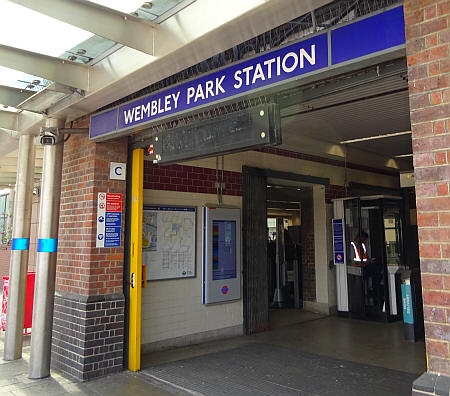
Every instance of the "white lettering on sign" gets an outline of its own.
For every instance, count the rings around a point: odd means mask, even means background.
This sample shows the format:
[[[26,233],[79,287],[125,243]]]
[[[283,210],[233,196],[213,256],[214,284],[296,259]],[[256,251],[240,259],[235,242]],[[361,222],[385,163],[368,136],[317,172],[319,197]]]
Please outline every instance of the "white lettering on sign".
[[[187,94],[186,98],[187,104],[194,103],[198,101],[203,100],[219,95],[219,93],[224,93],[226,92],[222,85],[226,76],[224,75],[219,78],[215,78],[215,80],[207,80],[204,84],[200,83],[195,87],[187,87]]]
[[[177,109],[179,106],[197,104],[212,98],[226,93],[225,87],[231,90],[237,90],[245,86],[255,85],[262,82],[279,76],[283,73],[288,74],[300,69],[304,69],[308,64],[312,66],[316,64],[316,45],[312,44],[309,49],[301,48],[297,50],[286,53],[237,70],[234,73],[234,83],[225,84],[226,75],[224,74],[219,77],[215,77],[209,80],[182,88],[184,94],[181,95],[181,90],[166,95],[135,106],[123,111],[125,125],[132,124],[140,121],[149,119]],[[182,98],[182,103],[178,102],[181,96]]]
[[[249,66],[235,71],[234,76],[235,81],[234,88],[238,89],[245,85],[245,86],[252,85],[260,81],[270,80],[274,75],[279,76],[281,72],[290,73],[298,68],[302,70],[305,66],[305,61],[314,66],[316,62],[316,50],[315,45],[312,45],[309,53],[303,48],[300,49],[298,53],[294,52],[289,52],[282,57],[279,56],[275,58],[268,59],[262,63],[258,63],[254,66]],[[273,70],[275,64],[277,69]]]
[[[124,112],[124,116],[125,124],[133,123],[140,120],[147,119],[151,116],[162,114],[173,109],[178,109],[178,102],[180,95],[180,90],[175,93],[167,95],[162,100],[161,98],[150,101],[145,104],[134,107],[125,111]]]

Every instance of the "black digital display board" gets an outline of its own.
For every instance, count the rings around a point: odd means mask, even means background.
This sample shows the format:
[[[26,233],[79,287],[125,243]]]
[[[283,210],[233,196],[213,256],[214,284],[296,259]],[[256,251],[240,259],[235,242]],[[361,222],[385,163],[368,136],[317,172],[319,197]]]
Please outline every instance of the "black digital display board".
[[[279,109],[276,104],[263,104],[258,106],[184,126],[164,131],[153,137],[149,144],[153,144],[153,162],[164,164],[225,154],[247,150],[268,145],[276,145],[281,144],[281,130]]]

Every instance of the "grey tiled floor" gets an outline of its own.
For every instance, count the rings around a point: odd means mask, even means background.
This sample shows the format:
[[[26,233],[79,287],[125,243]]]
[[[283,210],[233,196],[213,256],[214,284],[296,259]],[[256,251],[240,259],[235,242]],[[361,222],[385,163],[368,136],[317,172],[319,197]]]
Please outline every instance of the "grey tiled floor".
[[[390,377],[405,389],[409,387],[413,378],[418,377],[425,369],[424,343],[410,343],[403,340],[402,323],[377,323],[322,316],[304,311],[287,311],[279,310],[271,313],[271,331],[250,336],[243,336],[170,350],[151,353],[142,357],[142,366],[148,375],[126,371],[84,383],[75,382],[53,371],[51,377],[39,380],[28,380],[29,336],[25,337],[22,359],[8,363],[2,360],[4,333],[0,334],[0,396],[40,395],[51,396],[59,395],[162,396],[171,394],[210,395],[223,394],[240,396],[245,394],[258,395],[253,390],[260,389],[266,395],[266,389],[261,389],[261,382],[270,382],[272,395],[275,387],[278,394],[289,394],[304,395],[298,390],[307,389],[306,394],[315,395],[339,394],[319,382],[320,372],[335,372],[334,380],[357,387],[359,378],[380,386],[380,381]],[[223,376],[229,376],[232,386],[225,393],[223,387],[218,391],[206,385],[215,377],[217,385],[225,383]],[[226,372],[221,367],[237,361],[241,368],[238,373]],[[297,362],[293,365],[283,366],[286,359]],[[356,394],[353,388],[348,388],[346,394]],[[382,392],[376,386],[379,396],[384,396]],[[314,380],[319,385],[314,389]],[[281,393],[280,386],[286,389]]]
[[[72,396],[91,395],[96,396],[101,395],[116,396],[138,395],[161,396],[171,395],[169,393],[156,387],[147,381],[142,375],[127,371],[111,375],[84,383],[79,383],[64,377],[56,372],[52,371],[51,377],[38,380],[28,380],[29,343],[29,336],[25,336],[23,352],[23,358],[15,361],[5,362],[3,358],[4,332],[0,336],[0,396],[54,396],[61,395]]]

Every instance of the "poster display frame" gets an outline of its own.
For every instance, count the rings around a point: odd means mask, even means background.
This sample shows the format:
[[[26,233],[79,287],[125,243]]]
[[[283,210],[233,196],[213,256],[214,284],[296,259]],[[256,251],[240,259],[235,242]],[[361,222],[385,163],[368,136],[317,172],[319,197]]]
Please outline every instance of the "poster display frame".
[[[168,212],[170,208],[177,209],[172,211],[189,212],[194,212],[194,234],[193,236],[194,242],[193,246],[194,250],[194,255],[193,262],[191,266],[193,269],[193,275],[182,276],[168,277],[153,279],[151,278],[150,263],[144,263],[144,246],[142,246],[142,254],[143,252],[142,265],[147,265],[147,282],[155,282],[188,279],[192,279],[197,277],[197,213],[198,211],[196,206],[177,205],[143,204],[143,218],[146,210],[153,210],[159,212]],[[144,233],[144,226],[143,231]]]
[[[242,267],[242,239],[241,216],[241,210],[239,207],[207,205],[203,207],[202,242],[203,291],[202,292],[202,303],[205,305],[227,303],[232,303],[241,299],[242,295],[241,275]],[[222,278],[214,279],[213,259],[213,244],[214,222],[224,222],[235,223],[234,253],[235,257],[235,276]]]

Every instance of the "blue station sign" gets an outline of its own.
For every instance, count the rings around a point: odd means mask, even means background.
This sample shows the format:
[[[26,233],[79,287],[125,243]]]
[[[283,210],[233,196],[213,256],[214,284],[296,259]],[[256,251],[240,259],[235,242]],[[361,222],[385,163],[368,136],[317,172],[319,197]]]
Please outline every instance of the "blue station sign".
[[[161,119],[232,98],[279,83],[296,79],[314,72],[325,70],[339,64],[403,45],[405,41],[403,7],[400,6],[355,22],[325,31],[309,38],[228,66],[216,71],[124,104],[92,116],[90,126],[90,139],[98,140],[109,136],[114,137],[119,133]]]

